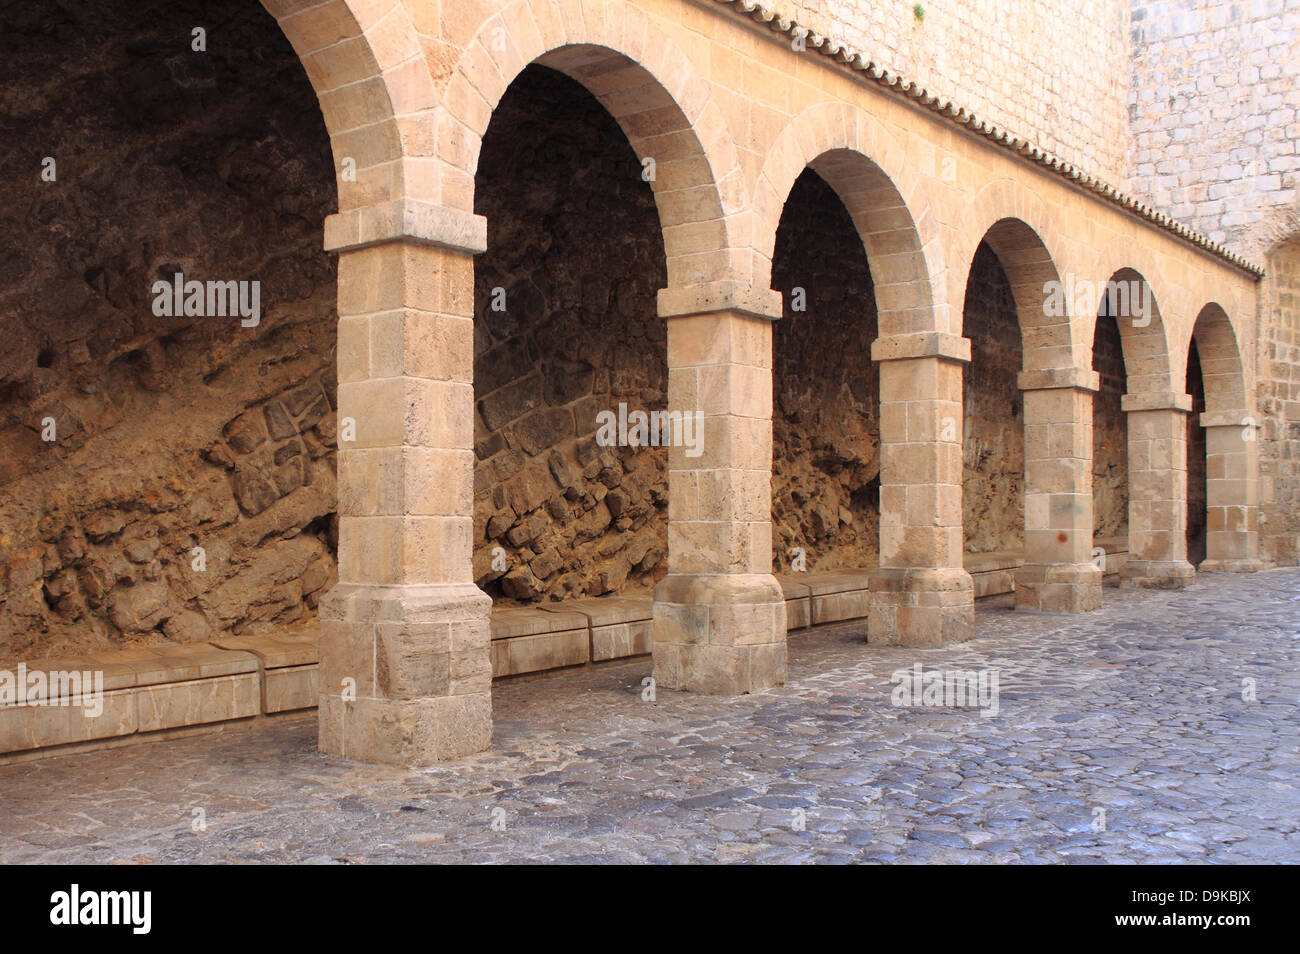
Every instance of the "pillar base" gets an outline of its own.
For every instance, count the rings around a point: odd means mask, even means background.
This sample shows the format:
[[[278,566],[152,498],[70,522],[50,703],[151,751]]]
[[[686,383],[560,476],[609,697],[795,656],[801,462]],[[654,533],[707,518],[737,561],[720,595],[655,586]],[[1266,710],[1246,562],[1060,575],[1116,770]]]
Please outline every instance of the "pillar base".
[[[389,586],[345,583],[335,586],[321,601],[319,748],[323,753],[363,761],[415,768],[489,749],[492,734],[490,638],[489,619],[491,599],[472,584]]]
[[[1014,573],[1015,609],[1047,612],[1079,613],[1098,609],[1102,602],[1102,572],[1092,563],[1078,564],[1023,564]]]
[[[653,609],[653,653],[655,682],[659,687],[723,695],[742,694],[784,684],[787,664],[786,607],[783,592],[775,577],[769,574],[670,574],[655,587]]]
[[[1194,579],[1196,571],[1186,560],[1170,561],[1151,561],[1137,560],[1130,558],[1120,570],[1121,586],[1137,586],[1149,588],[1178,589],[1186,586]]]
[[[1252,573],[1261,571],[1267,567],[1264,561],[1257,559],[1239,559],[1217,560],[1206,559],[1196,569],[1198,573],[1217,572],[1240,573]]]
[[[870,582],[869,641],[873,643],[919,647],[934,647],[965,641],[972,638],[974,627],[973,583],[971,577],[963,568],[936,569],[881,569],[872,574]]]

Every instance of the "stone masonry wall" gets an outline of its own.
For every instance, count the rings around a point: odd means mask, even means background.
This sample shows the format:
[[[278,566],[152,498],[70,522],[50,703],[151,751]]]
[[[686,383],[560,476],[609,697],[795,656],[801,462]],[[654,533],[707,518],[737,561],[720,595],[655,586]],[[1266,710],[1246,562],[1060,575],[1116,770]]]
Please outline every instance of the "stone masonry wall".
[[[1286,0],[1132,0],[1129,188],[1177,219],[1259,262],[1273,244],[1300,229],[1300,156],[1295,147],[1300,130],[1300,6]]]
[[[1118,186],[1126,176],[1126,105],[1128,69],[1128,6],[1124,0],[1071,0],[1065,4],[1042,0],[934,0],[918,3],[880,3],[873,0],[773,0],[765,5],[815,31],[842,40],[884,66],[903,75]]]
[[[1020,549],[1023,545],[1024,509],[1024,453],[1022,401],[1016,377],[1023,366],[1021,333],[1011,286],[994,251],[982,242],[973,260],[965,298],[963,334],[971,340],[972,358],[963,375],[964,417],[963,521],[966,553],[978,553]]]
[[[332,159],[315,96],[289,43],[258,4],[146,3],[6,5],[0,16],[0,247],[0,564],[0,659],[24,659],[131,644],[205,641],[212,633],[304,619],[334,577],[334,264],[321,247],[322,221],[334,203]],[[238,318],[155,317],[151,283],[179,271],[191,279],[261,281],[261,320],[256,328],[241,328]],[[206,29],[206,53],[192,50],[192,28]],[[54,182],[40,179],[45,156],[56,159]],[[196,571],[194,547],[203,547],[205,569]]]
[[[1300,563],[1300,236],[1277,245],[1266,258],[1268,276],[1261,287],[1260,322],[1259,406],[1262,416],[1260,456],[1260,519],[1261,557],[1268,562],[1285,565]]]
[[[1257,400],[1260,413],[1260,551],[1266,563],[1300,563],[1300,535],[1294,514],[1300,511],[1300,483],[1294,472],[1294,445],[1300,434],[1300,340],[1300,310],[1291,290],[1290,242],[1300,231],[1300,85],[1300,5],[1284,0],[1158,0],[1132,0],[1129,187],[1134,194],[1268,268],[1261,286],[1255,351],[1247,348],[1242,360],[1257,367]]]
[[[784,311],[774,330],[774,392],[773,535],[774,565],[782,570],[791,566],[791,548],[803,548],[808,570],[873,566],[877,560],[879,513],[879,371],[869,352],[877,333],[876,303],[868,261],[854,223],[836,194],[815,172],[805,170],[790,192],[778,231],[773,264],[773,287],[783,293]],[[804,310],[795,311],[797,288],[802,290]]]

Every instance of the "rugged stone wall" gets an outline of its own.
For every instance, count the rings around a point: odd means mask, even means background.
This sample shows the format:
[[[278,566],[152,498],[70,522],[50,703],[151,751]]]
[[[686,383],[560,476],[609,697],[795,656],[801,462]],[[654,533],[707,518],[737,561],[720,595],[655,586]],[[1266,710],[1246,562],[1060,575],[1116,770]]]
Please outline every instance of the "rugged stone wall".
[[[1207,484],[1206,433],[1200,422],[1200,415],[1205,412],[1205,391],[1198,351],[1194,341],[1190,347],[1186,373],[1186,392],[1192,397],[1192,409],[1187,422],[1186,464],[1187,496],[1187,522],[1186,531],[1188,560],[1196,567],[1206,558],[1207,534]]]
[[[1104,302],[1098,318],[1094,341],[1092,368],[1099,373],[1099,389],[1093,398],[1093,484],[1094,536],[1100,538],[1126,538],[1128,533],[1128,506],[1127,421],[1121,405],[1126,388],[1126,375],[1120,333],[1116,319],[1108,313]]]
[[[963,334],[971,340],[972,358],[963,375],[964,433],[963,523],[966,553],[980,553],[1023,548],[1024,506],[1024,453],[1022,399],[1016,378],[1023,366],[1021,334],[1012,288],[994,251],[982,242],[973,259],[964,305]]]
[[[869,353],[877,334],[876,303],[868,261],[854,223],[833,189],[812,171],[805,171],[792,189],[783,214],[774,251],[773,286],[783,293],[784,313],[774,332],[774,394],[773,533],[774,567],[789,568],[792,548],[803,548],[807,569],[873,566],[877,560],[879,512],[879,372]]]
[[[820,33],[843,40],[887,68],[915,81],[1119,186],[1126,176],[1126,104],[1128,69],[1128,3],[1124,0],[1074,0],[1051,3],[1041,0],[965,0],[913,3],[880,3],[875,0],[774,0],[764,5]]]
[[[666,328],[656,311],[656,292],[666,284],[663,245],[654,198],[639,161],[614,120],[580,84],[551,69],[530,66],[508,90],[485,136],[476,183],[476,208],[489,222],[489,250],[476,259],[475,391],[477,400],[476,432],[475,577],[492,595],[518,601],[598,595],[650,585],[666,571],[667,449],[597,446],[597,413],[626,404],[629,410],[666,408]]]
[[[6,5],[0,20],[0,165],[10,172],[0,179],[0,524],[0,658],[18,659],[127,644],[201,641],[217,630],[243,631],[260,622],[284,623],[307,615],[334,575],[331,515],[335,506],[332,413],[335,280],[332,259],[321,250],[321,225],[334,200],[332,160],[316,100],[298,59],[270,17],[256,4],[219,5],[185,1],[67,5]],[[237,318],[155,317],[150,284],[179,271],[192,279],[261,281],[261,320],[257,328],[241,328]],[[206,53],[192,50],[192,28],[206,29]],[[45,156],[55,158],[55,181],[40,179]],[[195,546],[204,550],[204,571],[195,571]]]

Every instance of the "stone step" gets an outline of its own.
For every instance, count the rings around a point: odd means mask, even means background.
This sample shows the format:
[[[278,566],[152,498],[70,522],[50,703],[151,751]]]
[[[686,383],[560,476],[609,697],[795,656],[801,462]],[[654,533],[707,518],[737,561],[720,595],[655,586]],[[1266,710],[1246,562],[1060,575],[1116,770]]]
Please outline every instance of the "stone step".
[[[23,673],[84,672],[99,674],[103,713],[93,718],[71,697],[72,683],[62,682],[42,693],[39,706],[0,702],[0,757],[71,744],[119,739],[171,729],[311,709],[317,705],[318,631],[314,625],[272,634],[217,637],[207,645],[99,651],[24,664]],[[494,607],[490,618],[493,677],[512,676],[651,654],[653,600],[648,596],[614,596],[579,599],[526,607]],[[778,574],[786,600],[788,632],[868,616],[870,568]],[[973,578],[977,598],[1013,591],[1012,577],[1023,556],[1017,551],[965,555],[965,566]],[[1116,572],[1127,556],[1127,540],[1097,540],[1108,551],[1107,573]]]

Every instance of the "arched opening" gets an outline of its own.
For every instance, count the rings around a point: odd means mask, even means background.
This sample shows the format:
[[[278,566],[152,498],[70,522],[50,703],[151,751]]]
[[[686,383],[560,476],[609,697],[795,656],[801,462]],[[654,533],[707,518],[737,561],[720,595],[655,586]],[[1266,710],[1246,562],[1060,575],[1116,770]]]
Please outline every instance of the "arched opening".
[[[1012,286],[997,254],[987,242],[981,242],[972,261],[963,309],[963,335],[971,340],[971,360],[963,376],[964,440],[963,449],[963,529],[966,555],[1019,553],[1024,547],[1025,481],[1025,441],[1018,376],[1023,367],[1022,335]]]
[[[1258,567],[1258,516],[1259,422],[1247,392],[1240,350],[1229,317],[1218,304],[1210,303],[1198,313],[1188,351],[1186,390],[1193,400],[1187,435],[1187,535],[1188,559],[1193,565],[1211,570],[1252,570]]]
[[[489,220],[488,250],[475,260],[475,579],[499,604],[520,605],[622,593],[649,597],[654,582],[666,572],[667,448],[658,446],[605,445],[598,438],[603,414],[659,411],[666,407],[665,325],[656,312],[656,292],[666,284],[664,246],[653,191],[619,125],[583,85],[557,71],[534,64],[518,75],[498,104],[482,144],[475,181],[475,210]]]
[[[869,262],[854,220],[832,186],[810,168],[798,177],[787,199],[776,238],[772,274],[773,287],[782,293],[785,308],[774,333],[773,412],[774,450],[772,489],[774,565],[781,570],[863,569],[874,567],[878,559],[880,466],[879,371],[870,354],[877,335],[876,297]]]
[[[798,608],[799,583],[786,579],[788,625],[869,614],[871,638],[885,642],[933,639],[940,631],[965,632],[969,606],[944,605],[939,611],[905,614],[901,622],[894,606],[915,605],[917,588],[926,589],[952,568],[959,586],[966,576],[953,566],[959,553],[958,477],[956,363],[912,354],[913,334],[937,331],[931,270],[914,214],[892,177],[867,155],[885,142],[875,129],[848,110],[815,107],[797,117],[770,151],[755,191],[761,226],[756,235],[757,267],[773,262],[789,320],[778,322],[777,356],[784,370],[775,386],[785,389],[786,408],[829,398],[836,387],[846,387],[851,412],[821,435],[840,434],[844,454],[830,448],[827,472],[838,471],[850,502],[836,518],[827,507],[817,519],[825,540],[840,536],[827,561],[870,560],[870,542],[854,525],[872,520],[871,503],[877,498],[878,541],[875,576],[865,572],[838,572],[835,596],[818,601],[816,580],[802,590],[812,602],[806,615]],[[791,376],[790,354],[806,347],[803,337],[819,329],[818,321],[794,311],[794,288],[804,288],[803,304],[811,308],[806,288],[788,271],[792,259],[805,276],[814,274],[829,297],[856,288],[861,300],[848,304],[839,322],[826,316],[844,348],[857,355],[869,345],[878,367],[844,365],[846,381],[820,385]],[[798,227],[802,213],[791,209],[797,189],[825,207],[816,227]],[[837,279],[809,259],[798,265],[802,245],[811,243],[834,257],[841,271]],[[950,430],[925,432],[922,422],[943,419],[954,422]],[[844,238],[844,212],[860,240],[861,248]],[[823,345],[822,368],[842,361]],[[778,236],[792,245],[774,264]],[[871,439],[877,440],[879,465],[866,457]],[[836,607],[834,617],[819,613],[818,604]],[[913,573],[917,566],[935,571],[923,577]],[[790,509],[778,499],[777,511]]]
[[[0,657],[27,659],[137,647],[168,647],[309,625],[335,574],[335,263],[322,248],[323,220],[337,202],[330,144],[315,93],[290,43],[261,5],[155,2],[6,7],[0,23],[0,69],[7,103],[0,121],[0,162],[15,173],[0,183],[0,312],[5,346],[0,366]],[[164,314],[157,283],[171,284],[179,274],[206,287],[193,309]],[[241,298],[246,313],[214,314],[216,281]]]
[[[1172,371],[1168,340],[1158,301],[1148,280],[1138,271],[1127,267],[1117,270],[1102,285],[1088,288],[1090,307],[1103,308],[1116,320],[1122,347],[1126,391],[1120,402],[1126,417],[1128,485],[1128,558],[1120,569],[1122,582],[1148,587],[1178,588],[1194,576],[1194,568],[1187,562],[1187,477],[1185,467],[1185,448],[1191,403]]]
[[[1092,369],[1098,374],[1098,389],[1093,398],[1092,415],[1094,548],[1100,548],[1107,553],[1105,571],[1115,571],[1110,554],[1128,552],[1129,485],[1126,417],[1122,408],[1122,399],[1126,389],[1126,377],[1122,342],[1119,327],[1108,297],[1104,295],[1098,309],[1093,345]]]
[[[1187,512],[1186,535],[1187,561],[1198,568],[1207,556],[1207,490],[1206,430],[1200,420],[1206,409],[1206,396],[1201,362],[1196,341],[1192,340],[1189,347],[1185,384],[1186,393],[1191,396],[1191,412],[1188,416],[1186,446]]]

